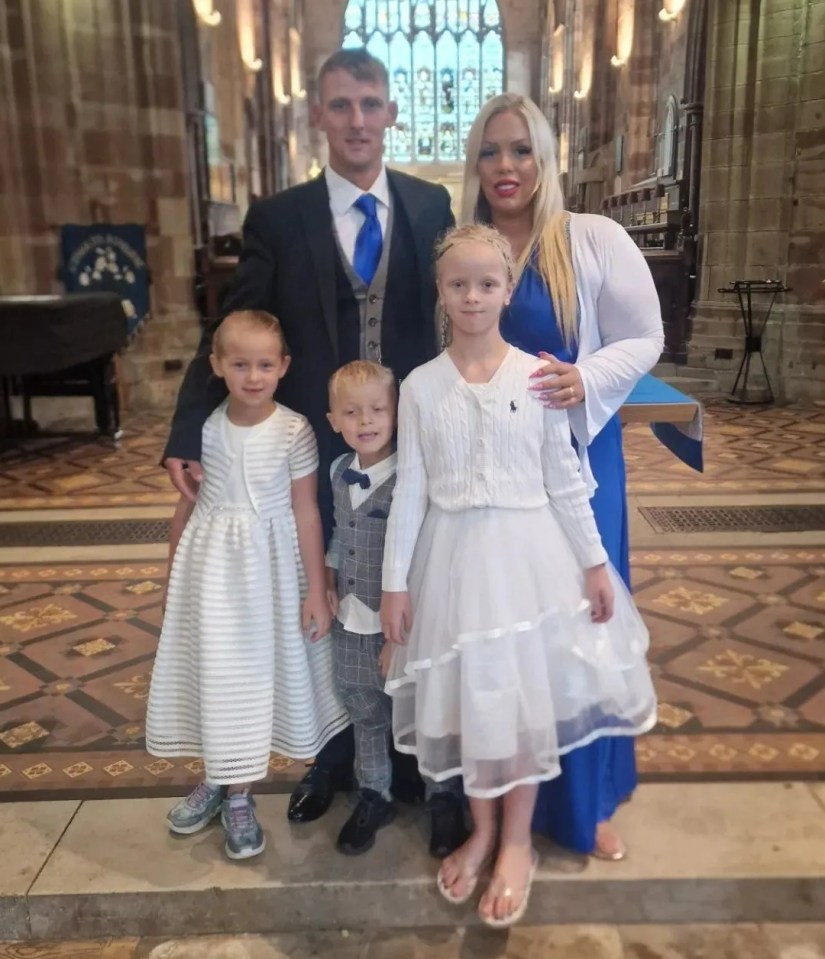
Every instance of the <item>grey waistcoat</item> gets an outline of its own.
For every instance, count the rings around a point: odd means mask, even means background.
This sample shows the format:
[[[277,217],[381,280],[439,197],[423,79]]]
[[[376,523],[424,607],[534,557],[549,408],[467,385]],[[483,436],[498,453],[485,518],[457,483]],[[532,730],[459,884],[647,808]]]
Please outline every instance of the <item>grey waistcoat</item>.
[[[383,312],[394,218],[393,205],[391,201],[383,239],[381,256],[371,283],[368,287],[356,272],[342,249],[336,232],[335,238],[344,271],[351,284],[358,305],[360,321],[360,357],[379,363],[382,363],[381,350]]]
[[[353,509],[348,485],[342,478],[343,472],[352,465],[356,454],[344,456],[333,473],[332,482],[336,530],[335,535],[338,542],[338,588],[339,600],[352,593],[372,611],[379,611],[382,589],[382,566],[387,523],[396,477],[394,473],[371,491],[370,495],[358,508]]]

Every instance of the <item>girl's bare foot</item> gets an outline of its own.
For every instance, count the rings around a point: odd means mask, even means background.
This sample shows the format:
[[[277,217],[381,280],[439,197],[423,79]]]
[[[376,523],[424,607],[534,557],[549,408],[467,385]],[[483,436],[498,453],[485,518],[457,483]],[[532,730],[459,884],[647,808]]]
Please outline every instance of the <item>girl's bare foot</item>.
[[[455,904],[462,904],[470,898],[475,890],[480,873],[492,856],[495,843],[494,837],[477,832],[473,832],[467,841],[443,861],[437,876],[438,887],[444,897]]]
[[[596,858],[613,861],[618,861],[624,859],[627,853],[627,849],[621,838],[608,821],[597,824],[596,835],[596,842],[592,855]]]
[[[479,915],[483,921],[493,924],[508,924],[519,919],[525,910],[537,858],[534,850],[529,843],[521,845],[509,844],[501,847],[493,872],[493,877],[479,904]]]

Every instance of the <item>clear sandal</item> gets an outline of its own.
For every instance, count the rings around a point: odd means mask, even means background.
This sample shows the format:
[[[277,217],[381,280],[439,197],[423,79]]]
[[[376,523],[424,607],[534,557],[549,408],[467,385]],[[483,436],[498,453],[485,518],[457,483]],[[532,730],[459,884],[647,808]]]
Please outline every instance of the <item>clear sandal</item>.
[[[462,906],[471,899],[477,887],[480,874],[489,866],[492,856],[487,854],[476,869],[467,868],[467,863],[459,873],[459,877],[453,885],[463,880],[466,882],[466,892],[460,897],[453,896],[450,890],[453,886],[446,885],[442,876],[443,863],[439,869],[436,879],[438,891],[446,901],[453,905]]]
[[[537,851],[533,848],[531,866],[525,886],[521,902],[517,908],[506,916],[500,919],[484,915],[479,908],[479,918],[486,926],[496,929],[508,928],[518,923],[523,917],[528,907],[531,890],[539,859]],[[514,899],[513,890],[506,886],[501,893],[494,898]],[[503,882],[502,878],[494,876],[488,888],[492,888],[495,882]]]

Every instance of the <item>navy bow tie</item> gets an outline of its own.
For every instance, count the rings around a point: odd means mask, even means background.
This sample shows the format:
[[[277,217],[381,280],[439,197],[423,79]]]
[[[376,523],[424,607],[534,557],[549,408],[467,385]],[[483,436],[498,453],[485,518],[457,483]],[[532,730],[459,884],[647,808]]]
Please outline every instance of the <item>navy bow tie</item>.
[[[367,474],[355,470],[351,468],[346,468],[342,474],[342,478],[347,484],[351,485],[358,484],[364,490],[370,488],[371,484],[370,478]]]

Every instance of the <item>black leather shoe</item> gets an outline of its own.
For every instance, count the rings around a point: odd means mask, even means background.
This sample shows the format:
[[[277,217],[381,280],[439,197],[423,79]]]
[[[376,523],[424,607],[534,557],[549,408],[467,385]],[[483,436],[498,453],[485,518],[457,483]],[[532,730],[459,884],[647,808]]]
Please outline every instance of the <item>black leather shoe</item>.
[[[337,841],[337,850],[346,855],[356,855],[366,852],[374,845],[376,832],[382,827],[392,822],[396,815],[396,808],[393,803],[386,800],[372,789],[362,789],[359,793],[358,803],[353,813],[342,828]]]
[[[325,814],[332,802],[336,791],[349,791],[353,785],[351,773],[343,773],[314,765],[295,788],[291,796],[287,813],[288,821],[296,823],[306,823],[316,820]]]
[[[469,835],[465,820],[463,798],[450,792],[440,792],[430,798],[431,822],[431,834],[429,850],[432,856],[442,859],[451,854],[466,841]]]

